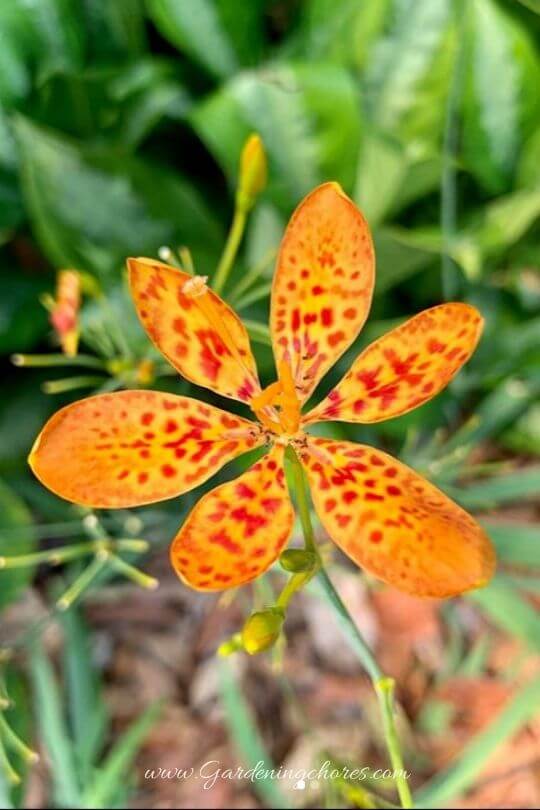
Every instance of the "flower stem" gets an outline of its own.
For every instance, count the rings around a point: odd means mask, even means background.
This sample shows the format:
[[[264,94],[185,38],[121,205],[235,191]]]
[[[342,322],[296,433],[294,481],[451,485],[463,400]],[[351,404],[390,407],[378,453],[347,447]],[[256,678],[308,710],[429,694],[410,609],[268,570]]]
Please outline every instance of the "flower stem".
[[[370,677],[377,696],[382,716],[385,742],[395,774],[396,785],[402,808],[413,808],[412,798],[405,774],[400,746],[395,724],[394,697],[394,680],[384,675],[369,647],[333,585],[321,562],[316,548],[309,501],[309,496],[303,468],[296,454],[290,453],[296,502],[304,535],[306,549],[316,554],[319,559],[318,578],[342,625],[346,628],[353,647],[362,665]]]
[[[39,755],[27,746],[12,729],[5,718],[2,712],[0,712],[0,734],[4,739],[6,743],[11,749],[22,757],[25,761],[33,763],[39,761]]]
[[[158,580],[146,574],[128,563],[121,558],[113,554],[110,558],[110,562],[115,569],[136,584],[148,590],[153,590],[157,588],[159,584]]]
[[[71,366],[81,366],[98,369],[104,369],[104,362],[100,358],[89,355],[82,354],[70,356],[58,353],[51,353],[47,354],[38,355],[13,354],[10,359],[14,365],[20,367],[48,367]]]
[[[237,205],[227,240],[215,274],[213,286],[216,293],[220,293],[225,285],[234,262],[243,236],[247,220],[247,212],[244,208]]]

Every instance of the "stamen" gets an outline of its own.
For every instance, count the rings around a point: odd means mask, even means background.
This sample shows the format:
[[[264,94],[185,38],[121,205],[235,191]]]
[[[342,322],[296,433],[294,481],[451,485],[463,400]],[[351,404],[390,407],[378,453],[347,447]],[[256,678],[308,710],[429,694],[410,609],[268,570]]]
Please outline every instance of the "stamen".
[[[280,418],[285,432],[292,434],[296,433],[299,427],[300,421],[300,404],[290,366],[286,361],[282,361],[279,366],[278,372],[282,388],[282,392],[279,401],[281,409]]]
[[[197,298],[208,293],[208,285],[207,287],[208,276],[202,276],[196,275],[186,281],[182,287],[182,293],[191,298]]]

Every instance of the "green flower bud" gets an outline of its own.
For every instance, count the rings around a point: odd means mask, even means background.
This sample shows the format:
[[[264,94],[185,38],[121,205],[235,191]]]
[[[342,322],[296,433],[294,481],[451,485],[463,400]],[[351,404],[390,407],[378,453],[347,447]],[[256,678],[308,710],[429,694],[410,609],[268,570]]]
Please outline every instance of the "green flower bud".
[[[248,138],[243,148],[240,160],[240,170],[237,197],[238,206],[248,210],[252,207],[257,197],[267,184],[267,159],[263,143],[259,135],[255,133]]]
[[[281,553],[279,560],[281,566],[285,571],[293,573],[299,573],[312,571],[315,567],[317,563],[316,555],[313,552],[302,549],[289,549]]]
[[[285,616],[283,610],[278,607],[272,607],[262,611],[256,612],[251,615],[246,622],[242,630],[242,644],[247,653],[251,655],[255,655],[268,649],[273,646],[278,639],[280,635]]]

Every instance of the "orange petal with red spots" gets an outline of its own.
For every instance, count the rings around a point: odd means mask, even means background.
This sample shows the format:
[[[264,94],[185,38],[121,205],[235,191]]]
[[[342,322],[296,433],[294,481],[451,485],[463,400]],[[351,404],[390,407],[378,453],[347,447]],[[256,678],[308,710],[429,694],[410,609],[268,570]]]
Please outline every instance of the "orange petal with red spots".
[[[415,596],[447,598],[486,584],[495,572],[495,554],[487,536],[474,519],[439,490],[412,470],[380,450],[352,443],[310,437],[301,458],[308,475],[315,509],[322,524],[330,536],[353,561],[379,579]]]
[[[179,495],[204,482],[230,460],[261,443],[260,430],[256,424],[190,398],[149,391],[132,390],[94,396],[71,404],[57,412],[46,424],[36,441],[29,458],[29,463],[38,479],[57,495],[75,503],[96,508],[128,507],[151,503]]]
[[[374,423],[404,414],[428,401],[445,387],[474,352],[483,328],[483,318],[474,307],[463,303],[448,303],[425,310],[371,344],[358,356],[345,376],[320,404],[307,414],[303,421],[307,424],[327,420],[336,420],[363,423]]]
[[[183,377],[198,385],[208,388],[222,395],[248,403],[252,396],[261,392],[256,367],[246,329],[232,309],[216,294],[206,287],[204,277],[192,276],[155,260],[139,258],[127,260],[132,294],[139,316],[151,340]]]
[[[369,228],[362,214],[336,183],[327,183],[318,187],[304,199],[292,216],[281,245],[273,285],[271,311],[271,331],[277,369],[284,360],[290,364],[300,400],[305,401],[321,378],[355,339],[364,323],[370,308],[374,279],[374,253]]]
[[[238,586],[252,580],[266,571],[277,558],[287,543],[293,528],[294,514],[288,493],[283,466],[284,449],[275,445],[272,450],[238,478],[220,486],[205,495],[193,509],[171,546],[171,562],[178,576],[190,586],[198,590],[214,591]]]

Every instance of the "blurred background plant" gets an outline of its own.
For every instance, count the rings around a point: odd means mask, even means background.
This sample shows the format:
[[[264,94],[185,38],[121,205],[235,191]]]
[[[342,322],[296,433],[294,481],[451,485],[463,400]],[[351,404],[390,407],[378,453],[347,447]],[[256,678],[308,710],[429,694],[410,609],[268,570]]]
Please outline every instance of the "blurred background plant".
[[[160,256],[214,274],[229,230],[242,147],[252,131],[260,134],[268,156],[268,183],[249,216],[241,249],[223,293],[248,322],[264,384],[274,377],[266,316],[275,251],[291,210],[312,187],[328,178],[338,180],[364,211],[374,231],[379,269],[372,315],[358,342],[322,384],[321,394],[341,375],[356,350],[405,317],[442,300],[462,299],[478,305],[488,322],[479,350],[449,389],[418,411],[375,427],[332,426],[333,434],[386,447],[436,482],[462,505],[478,513],[499,551],[500,570],[490,587],[449,604],[420,603],[367,581],[336,556],[330,569],[353,615],[371,638],[386,671],[397,678],[408,764],[419,806],[538,806],[539,666],[540,637],[536,611],[540,594],[540,250],[540,7],[535,0],[127,0],[4,0],[0,5],[0,342],[5,374],[0,412],[0,571],[1,648],[11,654],[6,669],[5,727],[43,754],[42,765],[30,770],[23,750],[0,730],[0,800],[4,806],[114,807],[139,802],[143,806],[286,806],[317,801],[316,794],[293,793],[278,783],[220,784],[207,793],[196,780],[143,780],[144,767],[196,765],[207,760],[310,764],[328,757],[360,767],[381,755],[381,739],[364,676],[314,586],[299,601],[283,648],[271,660],[215,663],[214,650],[280,583],[273,572],[256,588],[219,600],[185,592],[168,571],[165,547],[196,498],[191,494],[166,504],[94,516],[55,498],[30,477],[25,456],[47,415],[79,395],[140,385],[182,393],[192,390],[157,355],[140,329],[123,281],[126,255]],[[332,779],[318,786],[329,806],[387,806],[384,780],[356,785]],[[132,565],[142,563],[163,581],[160,590],[148,594],[137,587],[155,584]],[[10,787],[13,766],[23,783]]]

